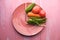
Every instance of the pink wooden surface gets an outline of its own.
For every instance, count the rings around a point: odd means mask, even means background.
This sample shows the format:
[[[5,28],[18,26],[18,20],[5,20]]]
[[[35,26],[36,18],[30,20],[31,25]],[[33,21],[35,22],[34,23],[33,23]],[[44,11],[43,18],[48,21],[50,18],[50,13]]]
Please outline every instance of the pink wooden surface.
[[[13,11],[22,3],[27,2],[29,2],[29,0],[25,1],[27,0],[0,0],[0,40],[60,40],[60,0],[41,0],[37,1],[39,0],[33,1],[37,3],[37,4],[41,5],[41,7],[45,10],[47,14],[46,13],[47,17],[47,22],[46,25],[47,23],[46,27],[42,32],[35,36],[30,37],[26,37],[21,35],[15,31],[12,24],[11,23],[11,19]],[[31,2],[31,1],[30,0],[30,2]],[[40,4],[39,3],[40,1]]]

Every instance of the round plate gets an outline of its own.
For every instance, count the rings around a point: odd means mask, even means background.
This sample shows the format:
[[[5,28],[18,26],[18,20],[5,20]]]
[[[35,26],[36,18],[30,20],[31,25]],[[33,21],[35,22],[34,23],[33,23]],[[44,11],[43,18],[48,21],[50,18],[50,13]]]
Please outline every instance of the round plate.
[[[20,34],[28,36],[36,35],[37,33],[41,32],[44,27],[45,26],[38,26],[28,25],[25,20],[25,16],[26,12],[25,11],[25,7],[29,5],[27,4],[31,4],[29,3],[25,3],[23,4],[16,8],[16,9],[13,14],[12,22],[14,26],[14,27]]]

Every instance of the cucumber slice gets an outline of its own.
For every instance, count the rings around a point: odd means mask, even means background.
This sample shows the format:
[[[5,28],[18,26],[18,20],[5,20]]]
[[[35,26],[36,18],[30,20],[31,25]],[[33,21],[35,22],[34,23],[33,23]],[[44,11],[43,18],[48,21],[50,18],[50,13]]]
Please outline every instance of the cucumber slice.
[[[31,3],[33,4],[27,5],[29,6],[25,8],[26,13],[30,12],[33,8],[35,5],[35,3]]]

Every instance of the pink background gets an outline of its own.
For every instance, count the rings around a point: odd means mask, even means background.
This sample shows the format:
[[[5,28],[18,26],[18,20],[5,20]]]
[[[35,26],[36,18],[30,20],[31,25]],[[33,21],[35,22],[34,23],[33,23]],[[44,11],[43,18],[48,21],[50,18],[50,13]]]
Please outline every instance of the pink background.
[[[28,1],[30,0],[0,0],[0,40],[60,40],[60,0],[38,0],[34,1],[36,3],[40,5],[46,12],[47,21],[46,26],[46,27],[42,32],[37,35],[31,37],[27,37],[23,36],[16,32],[14,28],[13,27],[12,22],[11,24],[11,19],[13,12],[17,7],[23,3],[27,2],[31,2],[32,1],[33,2],[32,0]]]

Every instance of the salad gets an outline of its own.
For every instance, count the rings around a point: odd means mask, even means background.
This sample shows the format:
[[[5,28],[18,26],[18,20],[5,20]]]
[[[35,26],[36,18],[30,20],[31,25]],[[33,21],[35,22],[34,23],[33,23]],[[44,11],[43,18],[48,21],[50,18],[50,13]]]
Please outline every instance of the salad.
[[[31,25],[40,25],[44,23],[46,23],[46,12],[39,6],[34,3],[32,3],[28,5],[25,9],[26,14],[28,18],[28,20],[26,22]]]

